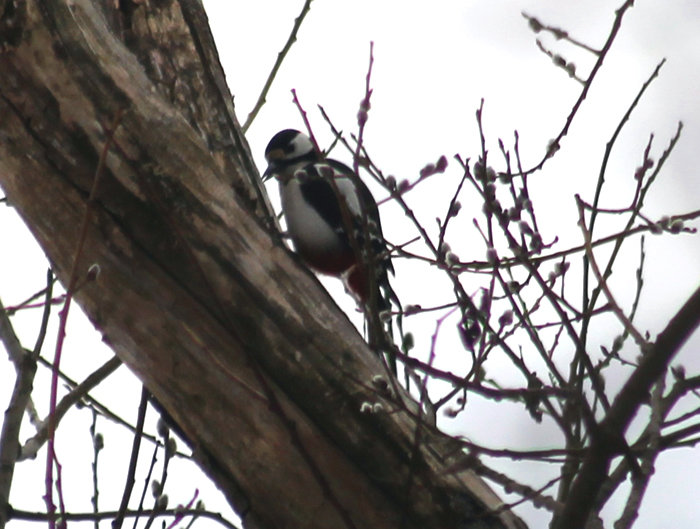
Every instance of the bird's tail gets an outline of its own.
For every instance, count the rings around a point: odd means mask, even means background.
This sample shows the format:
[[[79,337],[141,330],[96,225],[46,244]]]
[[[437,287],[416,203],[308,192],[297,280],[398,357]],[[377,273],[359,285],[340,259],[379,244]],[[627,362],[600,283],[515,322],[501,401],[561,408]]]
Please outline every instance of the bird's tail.
[[[370,280],[367,266],[355,266],[346,277],[346,285],[368,316],[367,311],[376,311],[391,339],[394,340],[393,323],[395,320],[399,333],[399,337],[402,344],[404,336],[402,323],[403,309],[399,298],[392,286],[389,277],[389,272],[393,273],[393,268],[388,257],[374,266],[374,281]]]

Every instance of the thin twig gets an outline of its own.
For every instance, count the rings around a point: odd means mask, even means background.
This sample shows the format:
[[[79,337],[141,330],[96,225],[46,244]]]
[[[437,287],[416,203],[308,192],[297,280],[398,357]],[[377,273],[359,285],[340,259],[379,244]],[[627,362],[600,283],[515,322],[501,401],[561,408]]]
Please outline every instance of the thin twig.
[[[219,513],[212,512],[198,509],[188,509],[175,508],[171,509],[161,510],[156,513],[156,517],[177,516],[181,514],[184,516],[197,516],[215,521],[228,529],[240,529],[240,527],[235,525],[227,520]],[[119,511],[106,511],[97,513],[73,513],[67,512],[63,514],[65,521],[92,521],[107,520],[115,518],[119,514]],[[46,513],[40,512],[34,512],[12,509],[10,514],[12,519],[31,521],[45,521],[50,520],[51,516]],[[143,511],[126,510],[123,514],[124,517],[135,517],[140,515]],[[150,514],[150,512],[146,512],[142,514]]]
[[[517,450],[502,448],[491,448],[480,445],[464,439],[459,439],[460,443],[474,455],[479,455],[484,454],[493,457],[506,458],[519,461],[524,460],[531,460],[541,462],[560,462],[567,458],[581,459],[585,453],[585,449],[573,450],[562,449],[524,450]]]
[[[199,494],[199,490],[195,488],[195,493],[186,506],[179,506],[186,510],[190,510],[192,506],[196,500]],[[175,516],[175,518],[172,522],[166,529],[173,529],[181,520],[184,516],[184,514],[180,514]],[[193,519],[194,522],[194,516]]]
[[[40,356],[45,339],[51,312],[51,302],[53,291],[53,286],[55,282],[55,278],[51,269],[48,268],[46,278],[47,285],[43,292],[44,294],[44,306],[39,330],[32,353],[32,358],[36,361]]]
[[[171,440],[169,428],[163,428],[161,434],[161,430],[159,427],[159,434],[162,438],[164,447],[163,454],[164,454],[160,480],[157,481],[157,491],[154,491],[154,512],[156,512],[158,508],[164,508],[167,506],[161,503],[164,497],[167,498],[165,494],[165,487],[168,475],[168,470],[170,461],[172,458]],[[150,529],[155,519],[154,514],[150,514],[143,529]]]
[[[647,347],[648,343],[641,333],[632,323],[624,313],[614,297],[605,278],[602,275],[597,263],[591,244],[591,238],[590,233],[586,226],[583,204],[578,193],[576,199],[579,212],[579,225],[583,235],[587,259],[602,291],[604,292],[610,306],[623,326],[626,332],[632,336],[639,347],[643,350]]]
[[[291,92],[293,96],[293,101],[295,105],[298,109],[300,113],[309,137],[317,153],[323,153],[316,139],[310,124],[307,113],[301,104],[296,92],[296,89],[292,89]]]
[[[63,515],[64,515],[66,511],[63,490],[63,468],[59,461],[56,453],[54,453],[54,463],[56,470],[56,489],[58,497],[59,505],[58,527],[60,529],[67,529],[67,523]]]
[[[34,308],[42,306],[45,301],[39,304],[32,304],[32,302],[43,296],[46,297],[46,292],[48,288],[48,284],[47,287],[45,287],[39,291],[31,295],[30,297],[16,305],[5,307],[5,309],[10,316],[14,314],[17,311],[30,306]],[[57,299],[49,298],[50,302],[55,303],[63,300],[61,298]],[[56,278],[52,275],[51,287],[56,282]]]
[[[569,129],[583,102],[586,98],[598,71],[599,71],[620,29],[623,18],[628,9],[634,5],[634,0],[626,0],[622,6],[616,10],[616,15],[607,40],[598,54],[598,58],[589,75],[578,98],[566,119],[563,127],[554,139],[550,141],[545,154],[540,162],[525,172],[528,174],[532,173],[542,168],[543,166],[559,148],[562,140],[568,133]]]
[[[295,20],[292,30],[283,48],[279,53],[274,65],[264,85],[252,110],[247,117],[245,122],[241,128],[244,134],[245,134],[260,110],[265,103],[267,95],[278,72],[283,62],[287,56],[292,46],[297,39],[298,32],[304,20],[310,9],[311,0],[306,0],[300,13]]]
[[[595,55],[599,55],[602,52],[570,36],[568,32],[559,28],[541,23],[538,19],[522,11],[522,16],[528,20],[530,27],[535,33],[539,33],[541,31],[545,31],[550,33],[558,40],[564,40]]]
[[[648,233],[658,233],[663,230],[669,233],[668,228],[665,228],[657,223],[647,223],[606,236],[591,242],[593,248],[623,239],[637,234]],[[585,252],[585,244],[581,244],[569,248],[541,256],[534,256],[530,257],[531,261],[536,264],[559,259],[563,257],[570,256],[580,252]],[[460,262],[454,267],[459,271],[479,271],[490,272],[494,265],[485,261],[472,261],[468,262]],[[687,213],[669,216],[667,224],[671,224],[675,221],[686,221],[696,219],[700,217],[700,210],[695,210]],[[521,260],[513,258],[504,258],[498,262],[498,266],[502,268],[508,268],[522,265]],[[688,233],[694,233],[696,230],[692,228],[687,228]],[[409,256],[413,257],[413,253]]]
[[[16,334],[9,318],[8,313],[0,301],[0,338],[8,354],[10,360],[13,364],[17,373],[18,373],[27,353]]]
[[[545,45],[538,39],[536,39],[536,44],[539,50],[550,58],[555,66],[562,69],[572,78],[579,82],[580,84],[585,85],[586,81],[576,75],[575,63],[571,62],[567,62],[561,54],[553,52],[545,47]]]
[[[121,361],[115,356],[92,373],[83,381],[62,398],[60,402],[54,407],[54,412],[41,422],[38,430],[35,435],[28,439],[22,447],[21,454],[21,459],[30,459],[36,456],[39,450],[49,438],[50,430],[50,425],[56,428],[67,411],[75,404],[83,399],[87,393],[93,389],[110,375],[121,365]]]
[[[365,81],[365,93],[360,105],[357,118],[358,122],[358,132],[356,144],[356,149],[353,156],[353,170],[355,174],[359,174],[360,156],[362,151],[365,126],[368,119],[368,113],[371,106],[370,100],[372,95],[371,82],[371,75],[374,61],[373,50],[374,43],[370,42],[369,64]]]
[[[54,417],[57,403],[58,374],[66,331],[67,320],[73,294],[75,290],[79,275],[79,265],[87,238],[88,229],[91,221],[98,187],[115,131],[121,120],[123,113],[121,109],[116,112],[114,120],[109,130],[97,165],[82,221],[76,250],[74,256],[70,273],[64,306],[60,313],[59,327],[54,356],[53,369],[51,380],[49,417],[48,428],[48,448],[47,452],[45,484],[46,490],[45,500],[47,507],[47,512],[52,515],[55,511],[55,506],[53,502],[53,463],[55,459],[54,437],[55,429]],[[55,522],[53,516],[49,520],[49,529],[55,529]]]
[[[137,427],[137,431],[134,436],[126,481],[123,492],[120,506],[116,516],[112,524],[112,529],[120,529],[122,525],[135,480],[134,478],[135,474],[141,440],[141,433],[143,430],[148,400],[148,392],[144,385],[141,394],[141,399],[138,411]]]
[[[472,457],[470,460],[470,466],[476,473],[497,483],[511,491],[520,495],[523,499],[514,503],[503,505],[498,511],[510,509],[527,500],[533,501],[535,504],[543,506],[551,512],[560,512],[563,506],[553,498],[543,494],[543,491],[550,487],[557,482],[559,478],[554,478],[538,489],[534,489],[526,485],[517,482],[503,473],[498,472],[484,465],[478,458]]]
[[[598,207],[609,160],[615,143],[647,89],[658,75],[665,60],[657,64],[656,68],[643,84],[632,102],[620,120],[615,130],[607,143],[601,164],[591,209],[591,216],[589,224],[589,231],[592,238],[594,233],[596,221],[598,214]],[[583,311],[589,311],[594,307],[601,290],[596,288],[589,296],[589,278],[588,261],[584,256],[583,283],[582,287],[583,297]],[[633,204],[632,215],[622,233],[629,232],[634,220],[634,214],[641,209],[637,205],[644,196],[636,194]],[[612,253],[606,271],[611,268],[617,254],[617,250],[621,245],[622,238],[616,238],[616,248]],[[584,321],[581,330],[582,342],[586,344],[588,335],[589,321]],[[637,181],[641,184],[641,178]]]
[[[96,431],[98,414],[96,410],[92,409],[92,422],[90,428],[90,433],[93,446],[93,461],[91,466],[92,474],[93,495],[91,501],[93,508],[93,513],[96,514],[99,512],[99,497],[98,474],[98,466],[99,454],[103,447],[103,443],[104,443],[102,434]],[[99,523],[96,519],[94,522],[94,529],[99,529]]]
[[[136,529],[140,516],[138,513],[149,514],[149,512],[142,509],[145,501],[146,495],[150,488],[151,480],[157,461],[158,448],[162,445],[158,444],[154,444],[148,471],[143,481],[143,488],[142,488],[137,509],[137,513],[133,519],[132,529]]]

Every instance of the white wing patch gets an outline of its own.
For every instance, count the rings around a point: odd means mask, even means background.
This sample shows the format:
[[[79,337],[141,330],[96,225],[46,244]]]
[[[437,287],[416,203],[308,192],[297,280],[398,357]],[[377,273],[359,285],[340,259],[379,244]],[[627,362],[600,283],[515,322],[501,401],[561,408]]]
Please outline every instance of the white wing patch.
[[[354,184],[350,178],[343,176],[336,176],[335,180],[338,191],[340,195],[345,202],[350,213],[355,216],[362,217],[362,209],[355,184]]]
[[[361,218],[363,214],[362,208],[356,186],[352,179],[328,164],[321,163],[317,165],[318,173],[324,177],[333,179],[337,188],[337,191],[352,215]]]

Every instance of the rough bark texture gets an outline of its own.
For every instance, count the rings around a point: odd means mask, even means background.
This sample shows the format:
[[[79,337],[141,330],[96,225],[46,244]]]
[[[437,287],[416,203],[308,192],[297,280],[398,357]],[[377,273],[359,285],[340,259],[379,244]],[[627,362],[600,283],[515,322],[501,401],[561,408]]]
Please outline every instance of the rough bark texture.
[[[76,298],[105,339],[159,400],[191,439],[198,459],[225,492],[248,527],[279,528],[400,527],[433,528],[514,528],[522,523],[509,513],[491,514],[501,501],[471,471],[449,472],[451,455],[460,453],[453,440],[423,427],[420,448],[415,451],[415,404],[407,401],[404,412],[360,414],[361,402],[382,400],[371,381],[377,375],[386,376],[382,366],[312,275],[299,264],[274,234],[272,217],[238,124],[201,5],[196,0],[113,0],[0,0],[0,185],[41,244],[64,284],[69,276],[92,181],[108,127],[118,112],[124,111],[98,190],[84,256],[77,266],[82,275],[92,263],[100,264],[100,278],[77,291]]]

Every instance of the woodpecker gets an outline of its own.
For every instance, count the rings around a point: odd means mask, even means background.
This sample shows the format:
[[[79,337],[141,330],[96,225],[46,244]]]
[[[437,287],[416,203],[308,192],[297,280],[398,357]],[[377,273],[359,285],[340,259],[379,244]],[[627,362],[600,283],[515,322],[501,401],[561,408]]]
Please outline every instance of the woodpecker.
[[[279,182],[282,207],[288,231],[297,252],[308,266],[317,272],[342,278],[347,288],[364,308],[372,298],[380,311],[390,309],[392,301],[400,307],[399,301],[389,283],[388,274],[394,271],[382,232],[378,207],[369,189],[352,169],[338,161],[325,158],[316,148],[308,136],[296,130],[287,129],[275,134],[264,151],[268,165],[264,178],[275,177]],[[372,285],[376,296],[371,296]]]

